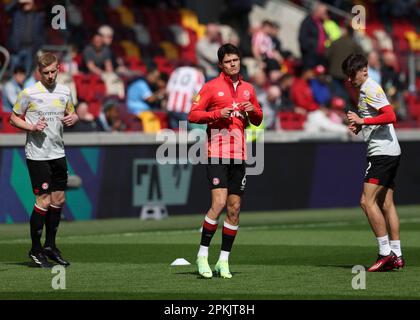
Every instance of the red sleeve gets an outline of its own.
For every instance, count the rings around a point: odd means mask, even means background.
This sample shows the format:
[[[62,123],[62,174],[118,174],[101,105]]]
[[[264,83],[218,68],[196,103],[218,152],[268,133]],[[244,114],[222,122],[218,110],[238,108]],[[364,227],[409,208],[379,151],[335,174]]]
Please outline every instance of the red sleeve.
[[[396,122],[396,116],[394,111],[391,105],[387,105],[379,109],[379,115],[375,117],[369,118],[364,118],[364,124],[367,125],[382,125],[394,123]]]
[[[197,96],[195,97],[188,117],[188,121],[194,123],[204,124],[218,120],[221,116],[221,110],[206,111],[211,97],[211,91],[208,86],[209,85],[204,85]]]
[[[263,113],[261,108],[256,98],[255,90],[252,90],[253,94],[251,96],[250,101],[254,106],[254,111],[252,112],[248,112],[248,117],[250,121],[253,125],[258,126],[261,124],[263,117]]]

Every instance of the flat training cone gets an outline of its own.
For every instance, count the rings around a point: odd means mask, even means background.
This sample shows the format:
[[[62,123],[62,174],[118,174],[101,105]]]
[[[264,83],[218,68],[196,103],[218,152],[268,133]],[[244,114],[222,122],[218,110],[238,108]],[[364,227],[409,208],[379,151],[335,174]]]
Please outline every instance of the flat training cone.
[[[175,266],[190,265],[190,264],[186,259],[182,258],[178,258],[172,262],[171,265],[171,266]]]

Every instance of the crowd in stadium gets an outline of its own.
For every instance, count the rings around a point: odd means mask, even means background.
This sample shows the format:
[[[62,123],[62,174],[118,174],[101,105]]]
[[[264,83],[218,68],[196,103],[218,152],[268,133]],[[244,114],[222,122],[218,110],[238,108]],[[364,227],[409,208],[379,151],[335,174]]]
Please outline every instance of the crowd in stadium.
[[[386,1],[365,3],[368,14],[366,30],[354,31],[350,20],[331,13],[326,3],[351,13],[351,7],[345,1],[292,1],[309,12],[301,23],[296,40],[302,56],[298,57],[281,43],[282,22],[269,17],[260,21],[259,25],[250,25],[247,16],[252,7],[252,1],[226,1],[232,11],[239,12],[242,18],[224,16],[219,22],[200,24],[197,13],[186,8],[181,1],[85,0],[66,1],[67,18],[65,30],[56,30],[50,26],[52,4],[44,1],[24,0],[0,0],[0,44],[10,52],[10,66],[2,80],[0,108],[0,132],[17,132],[7,121],[19,91],[39,80],[35,65],[37,53],[47,45],[55,45],[51,50],[58,50],[62,60],[58,82],[70,86],[80,121],[70,131],[133,131],[156,132],[163,128],[178,129],[179,121],[186,120],[193,97],[204,83],[218,75],[217,50],[224,43],[230,42],[240,47],[242,54],[242,75],[254,84],[258,100],[264,111],[263,127],[268,130],[294,130],[348,132],[345,123],[345,112],[357,103],[358,94],[348,83],[341,70],[341,63],[352,51],[368,55],[370,77],[382,85],[398,116],[397,127],[420,127],[420,99],[417,93],[420,86],[420,80],[416,73],[414,88],[409,86],[407,55],[416,51],[419,9],[416,1]]]

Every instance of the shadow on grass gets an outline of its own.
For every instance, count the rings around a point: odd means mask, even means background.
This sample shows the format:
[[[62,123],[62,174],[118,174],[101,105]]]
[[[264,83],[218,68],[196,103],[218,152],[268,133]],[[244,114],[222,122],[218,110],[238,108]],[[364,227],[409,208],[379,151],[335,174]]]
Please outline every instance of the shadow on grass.
[[[14,262],[2,263],[5,265],[18,266],[22,266],[30,268],[38,268],[38,269],[40,268],[33,263],[28,261],[26,262]]]

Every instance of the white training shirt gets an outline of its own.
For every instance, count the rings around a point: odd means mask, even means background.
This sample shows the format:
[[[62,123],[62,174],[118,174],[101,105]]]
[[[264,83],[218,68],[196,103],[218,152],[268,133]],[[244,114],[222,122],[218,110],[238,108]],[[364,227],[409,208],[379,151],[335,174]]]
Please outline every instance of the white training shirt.
[[[41,117],[45,117],[48,125],[42,132],[27,132],[27,137],[25,147],[26,158],[33,160],[51,160],[61,158],[65,156],[63,136],[63,124],[61,120],[64,116],[66,110],[68,114],[74,112],[74,106],[71,97],[70,89],[65,86],[57,84],[53,91],[49,92],[41,82],[37,82],[32,86],[27,88],[19,93],[18,97],[13,109],[14,112],[19,115],[25,115],[25,122],[32,124],[36,124]]]
[[[203,76],[202,72],[193,67],[185,66],[178,68],[174,70],[169,79],[166,89],[168,93],[167,111],[189,113],[190,111],[193,97],[198,94],[205,81],[204,74]]]
[[[385,125],[362,125],[362,132],[364,139],[368,143],[367,152],[367,156],[386,155],[393,156],[397,156],[401,154],[401,150],[396,136],[393,124],[389,124]],[[390,104],[383,90],[380,85],[370,78],[368,78],[361,87],[360,90],[358,106],[359,114],[362,118],[368,118],[377,116],[379,114],[378,110],[381,108]]]

